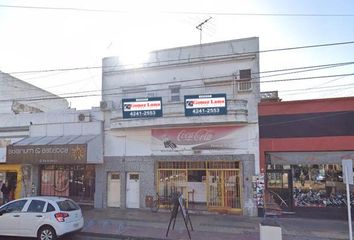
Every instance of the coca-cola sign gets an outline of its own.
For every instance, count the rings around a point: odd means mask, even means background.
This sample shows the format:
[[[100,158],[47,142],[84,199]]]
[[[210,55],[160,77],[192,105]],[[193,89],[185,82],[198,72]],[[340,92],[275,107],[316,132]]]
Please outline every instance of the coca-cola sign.
[[[228,135],[240,127],[241,126],[226,126],[222,127],[215,127],[193,128],[182,128],[160,129],[152,129],[152,137],[153,137],[161,141],[166,145],[172,148],[176,147],[179,145],[193,145],[205,143],[217,140],[224,137]]]

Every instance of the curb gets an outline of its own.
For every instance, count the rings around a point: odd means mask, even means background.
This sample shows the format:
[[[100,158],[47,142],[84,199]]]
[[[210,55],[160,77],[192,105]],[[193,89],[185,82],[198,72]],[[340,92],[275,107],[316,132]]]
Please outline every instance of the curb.
[[[81,236],[87,236],[101,238],[99,237],[106,238],[110,238],[115,239],[119,238],[121,240],[166,240],[164,239],[159,238],[143,237],[130,236],[118,234],[109,234],[101,233],[83,232],[77,232],[76,235]]]

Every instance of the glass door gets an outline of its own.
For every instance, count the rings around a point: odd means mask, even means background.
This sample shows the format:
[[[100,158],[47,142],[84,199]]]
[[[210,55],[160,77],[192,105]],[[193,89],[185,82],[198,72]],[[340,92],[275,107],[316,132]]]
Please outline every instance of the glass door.
[[[274,200],[283,210],[292,211],[293,211],[293,200],[292,187],[293,189],[292,173],[290,169],[278,169],[274,170],[267,170],[266,177],[266,188],[267,194],[269,194],[273,201]]]

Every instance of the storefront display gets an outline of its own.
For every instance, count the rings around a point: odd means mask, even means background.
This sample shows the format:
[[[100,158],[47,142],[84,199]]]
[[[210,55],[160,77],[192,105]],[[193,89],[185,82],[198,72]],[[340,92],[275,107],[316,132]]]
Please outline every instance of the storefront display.
[[[102,140],[99,135],[71,135],[69,136],[47,136],[29,137],[15,143],[7,146],[7,153],[6,157],[8,163],[15,163],[22,164],[21,172],[25,173],[23,180],[28,186],[24,195],[33,194],[37,194],[47,196],[60,196],[69,197],[80,203],[90,204],[94,204],[95,180],[95,164],[102,162],[101,147]],[[28,175],[30,172],[30,166],[35,172],[39,171],[39,178],[36,176],[31,179]],[[18,177],[18,183],[20,178]]]
[[[292,196],[294,207],[310,207],[314,208],[337,207],[346,207],[347,205],[345,186],[343,182],[343,173],[341,164],[316,164],[308,165],[303,164],[299,165],[287,165],[289,166],[274,165],[270,168],[274,170],[267,169],[267,187],[278,193],[284,192],[283,189],[289,189]],[[351,202],[354,203],[354,194],[351,192]],[[292,187],[290,190],[288,185],[291,180]],[[286,172],[286,167],[290,168],[287,174],[283,174]]]
[[[79,202],[93,202],[94,197],[95,185],[95,173],[93,165],[42,165],[41,170],[41,187],[40,191],[41,195],[52,196],[62,196],[69,197]]]
[[[343,207],[347,205],[345,189],[345,185],[343,182],[343,177],[342,166],[339,164],[322,164],[320,165],[311,165],[293,166],[294,175],[293,176],[294,187],[293,194],[294,202],[296,207]],[[353,194],[350,195],[353,202]]]
[[[157,186],[159,195],[165,197],[169,197],[176,193],[182,193],[187,199],[187,203],[193,203],[190,208],[210,209],[221,210],[233,210],[240,211],[241,207],[241,179],[239,166],[239,162],[226,161],[220,162],[215,162],[211,161],[209,162],[159,162],[157,176],[158,182]]]

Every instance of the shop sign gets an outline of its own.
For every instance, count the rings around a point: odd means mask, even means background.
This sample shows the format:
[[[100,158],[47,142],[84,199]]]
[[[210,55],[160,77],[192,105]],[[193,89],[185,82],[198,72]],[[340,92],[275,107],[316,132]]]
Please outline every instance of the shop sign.
[[[87,144],[75,144],[73,145],[27,145],[21,146],[11,145],[7,146],[7,163],[37,164],[58,164],[56,163],[65,164],[81,164],[87,162]]]
[[[122,99],[123,118],[143,118],[158,117],[162,117],[162,98],[160,97],[154,97],[150,98],[143,98],[135,99],[137,98],[126,99]]]
[[[222,127],[214,127],[192,128],[181,128],[159,129],[152,129],[152,150],[156,152],[186,151],[203,150],[229,150],[233,152],[240,149],[247,149],[247,141],[240,141],[240,139],[245,139],[247,136],[247,129],[243,126],[224,126]]]
[[[185,114],[185,116],[195,116],[216,115],[227,115],[226,94],[209,94],[207,95],[188,95],[184,96]]]

